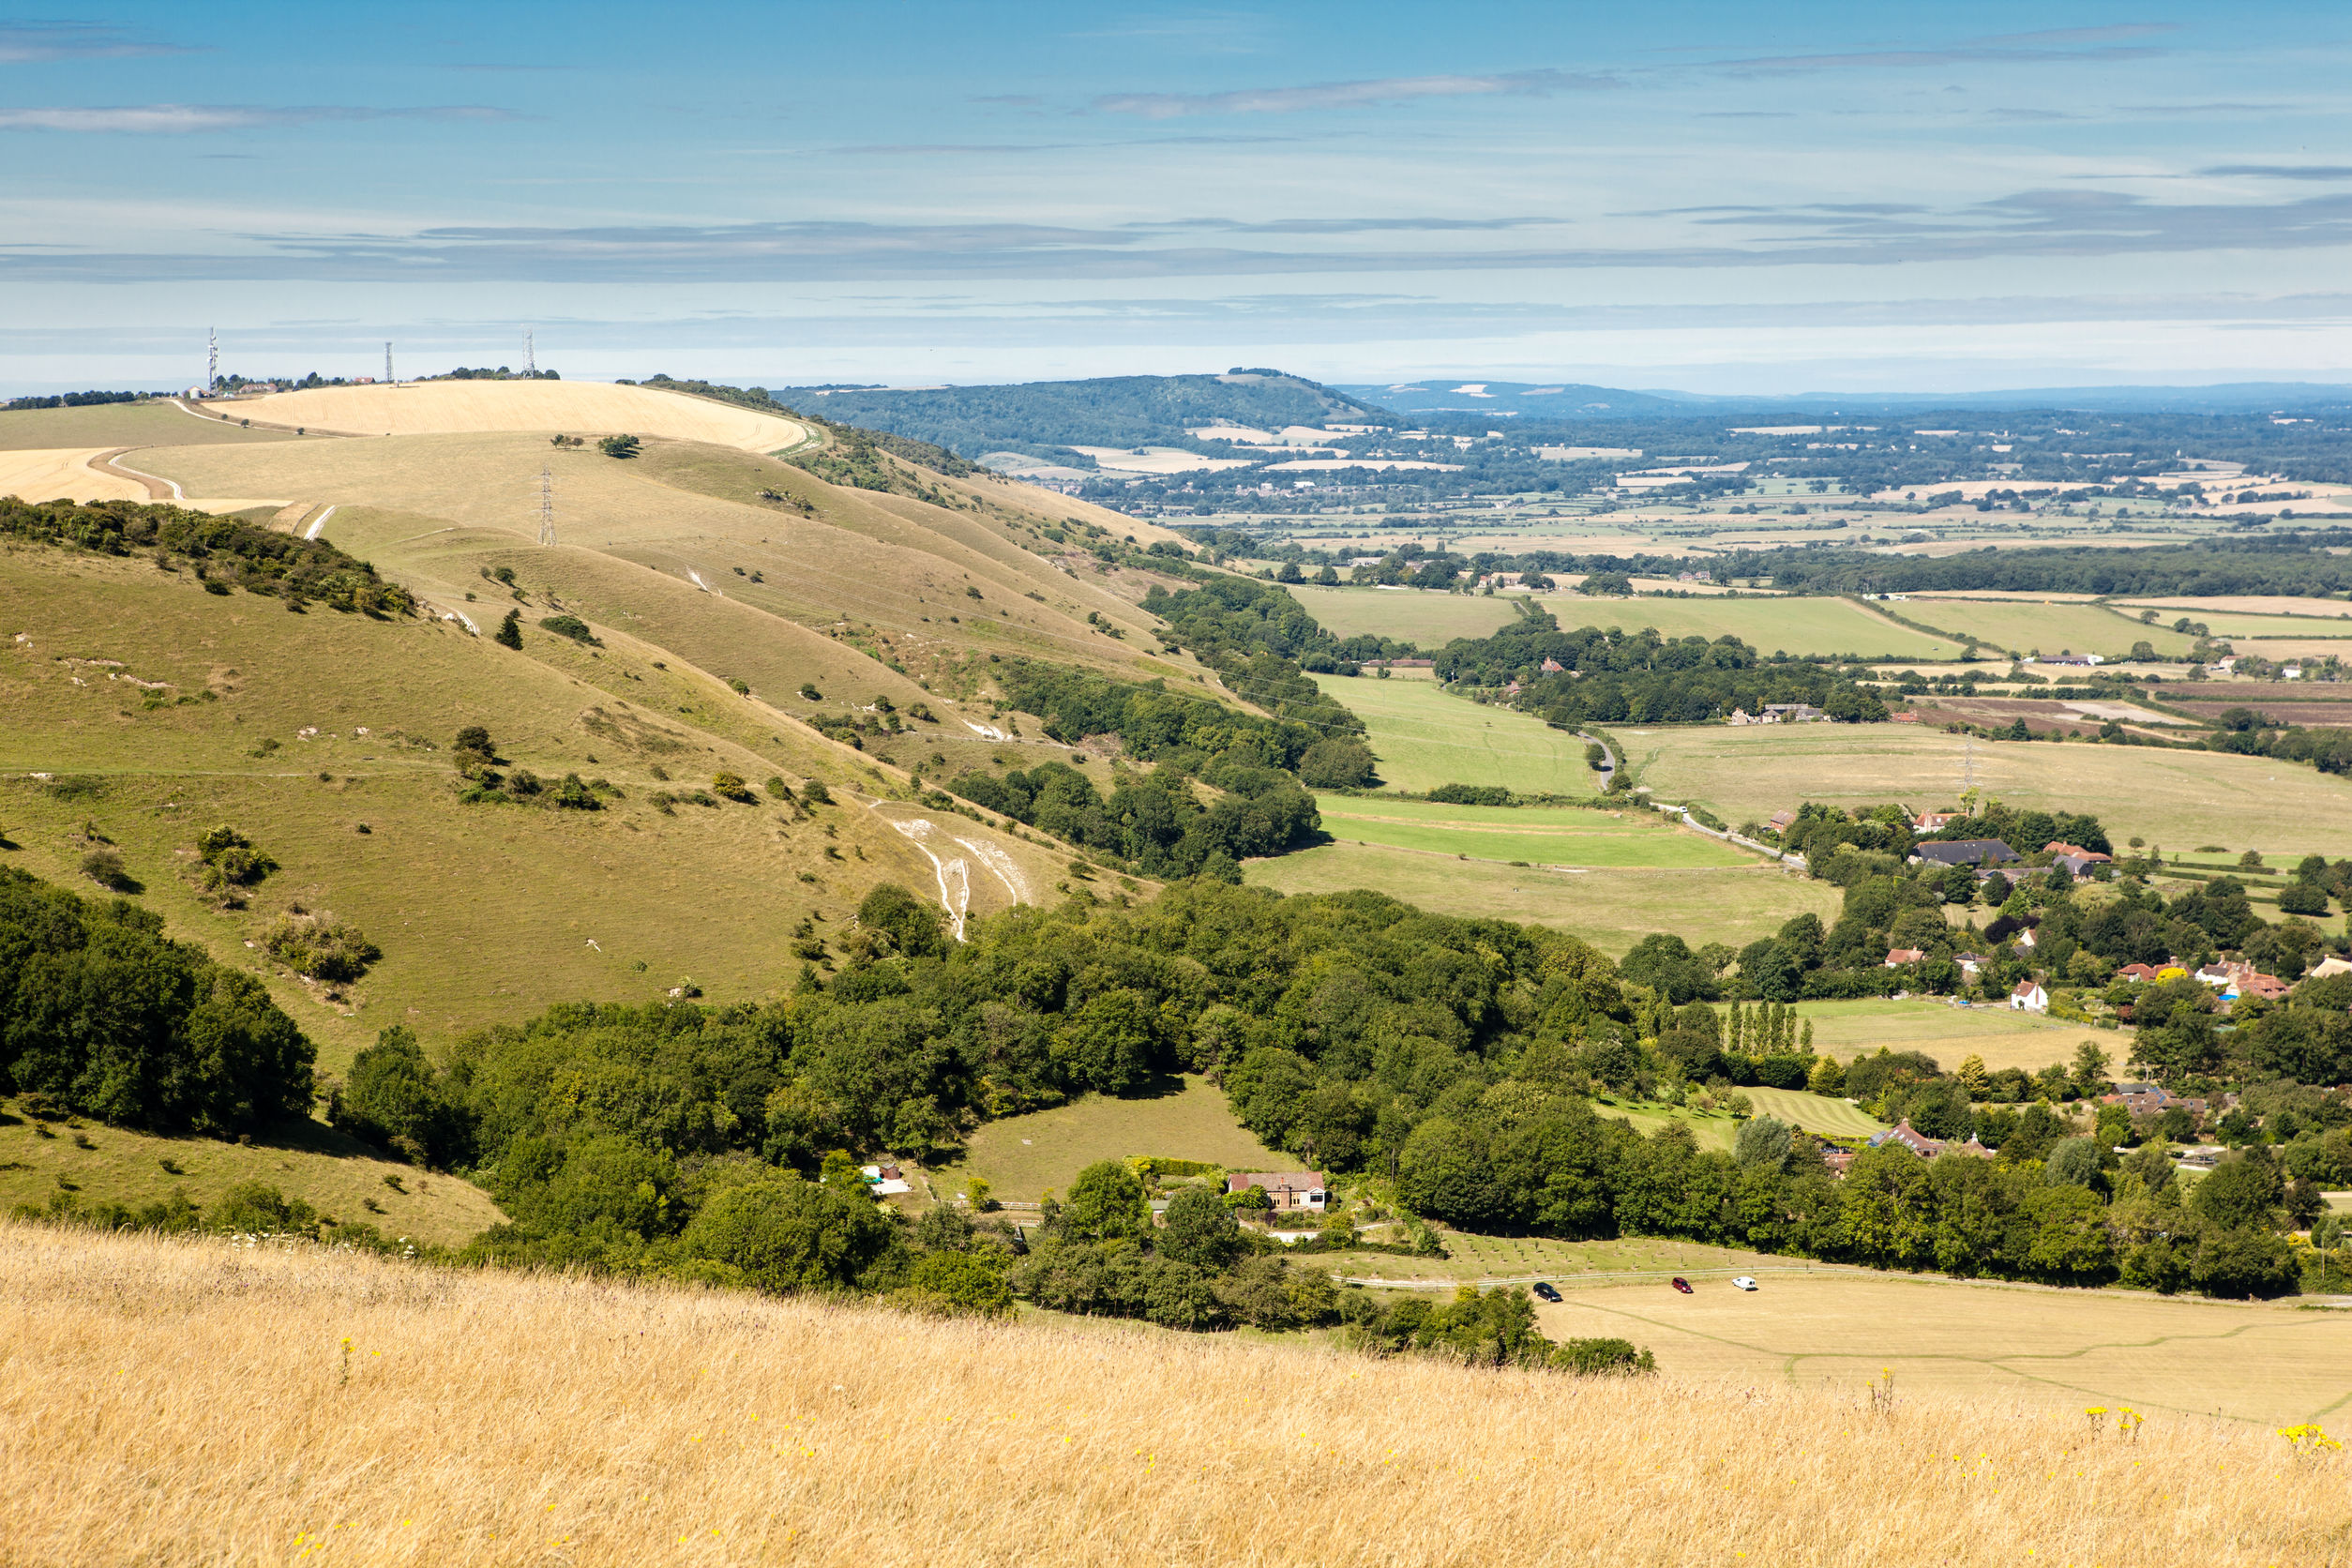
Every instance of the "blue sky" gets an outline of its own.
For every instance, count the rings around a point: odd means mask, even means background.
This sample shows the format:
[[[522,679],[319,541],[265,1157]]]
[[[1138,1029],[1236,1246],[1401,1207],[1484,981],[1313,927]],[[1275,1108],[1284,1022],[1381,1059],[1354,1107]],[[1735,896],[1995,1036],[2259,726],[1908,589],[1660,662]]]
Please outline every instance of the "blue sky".
[[[543,362],[581,377],[698,374],[766,383],[983,381],[1272,364],[1339,382],[1440,374],[1752,392],[2352,378],[2352,10],[2339,5],[1314,5],[1214,8],[1102,5],[441,3],[84,5],[49,0],[0,29],[0,389],[190,382],[216,324],[228,369],[366,374],[392,338],[406,369],[517,362],[529,326]]]

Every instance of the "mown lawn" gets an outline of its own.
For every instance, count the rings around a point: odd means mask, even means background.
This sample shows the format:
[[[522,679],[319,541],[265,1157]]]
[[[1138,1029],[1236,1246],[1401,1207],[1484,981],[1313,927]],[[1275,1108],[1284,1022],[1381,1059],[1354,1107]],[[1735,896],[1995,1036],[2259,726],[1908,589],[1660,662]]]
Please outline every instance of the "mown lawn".
[[[1166,1086],[1166,1093],[1129,1098],[1092,1095],[1065,1106],[988,1123],[972,1135],[964,1159],[932,1172],[941,1191],[958,1190],[971,1176],[987,1179],[998,1199],[1033,1201],[1048,1189],[1065,1195],[1079,1170],[1100,1160],[1153,1155],[1210,1162],[1235,1169],[1283,1170],[1299,1168],[1300,1158],[1269,1150],[1235,1120],[1225,1094],[1201,1077],[1189,1076]]]

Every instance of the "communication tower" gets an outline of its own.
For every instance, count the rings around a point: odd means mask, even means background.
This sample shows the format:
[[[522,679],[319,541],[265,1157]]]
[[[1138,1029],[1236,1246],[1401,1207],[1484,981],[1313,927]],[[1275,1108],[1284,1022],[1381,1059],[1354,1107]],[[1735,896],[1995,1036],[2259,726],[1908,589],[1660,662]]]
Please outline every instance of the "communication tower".
[[[524,374],[527,379],[536,379],[535,352],[532,330],[526,329],[525,339]]]
[[[384,382],[397,384],[394,373],[392,344],[389,340],[384,343]]]
[[[550,470],[543,466],[539,490],[539,545],[552,547],[556,542],[556,536]]]
[[[217,329],[208,328],[208,369],[205,388],[208,393],[217,389],[219,382]]]

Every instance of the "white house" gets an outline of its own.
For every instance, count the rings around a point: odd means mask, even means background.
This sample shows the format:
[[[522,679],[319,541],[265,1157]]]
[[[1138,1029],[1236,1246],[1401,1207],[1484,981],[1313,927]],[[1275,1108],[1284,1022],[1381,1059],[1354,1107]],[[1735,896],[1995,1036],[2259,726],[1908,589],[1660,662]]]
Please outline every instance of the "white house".
[[[2012,1009],[2046,1013],[2049,1006],[2049,999],[2043,988],[2037,982],[2028,979],[2018,983],[2010,995],[2009,1003]]]

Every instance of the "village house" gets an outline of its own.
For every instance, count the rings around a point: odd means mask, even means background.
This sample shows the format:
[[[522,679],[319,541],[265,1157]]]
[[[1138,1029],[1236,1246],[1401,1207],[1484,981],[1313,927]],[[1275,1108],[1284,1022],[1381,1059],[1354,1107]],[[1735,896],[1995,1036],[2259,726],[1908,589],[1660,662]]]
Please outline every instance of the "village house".
[[[2062,653],[2058,655],[2041,656],[2028,656],[2025,662],[2071,667],[2087,667],[2099,665],[2105,662],[2102,655],[2076,655]]]
[[[1962,813],[1928,811],[1921,813],[1914,818],[1911,824],[1914,832],[1922,834],[1939,832],[1952,822],[1960,820]]]
[[[1796,815],[1793,810],[1783,810],[1773,814],[1767,822],[1766,826],[1774,833],[1784,833],[1795,822]]]
[[[2042,985],[2031,978],[2019,982],[2010,994],[2009,1004],[2012,1009],[2045,1014],[2049,1007],[2049,998]]]
[[[2124,966],[2117,972],[2116,978],[2142,984],[2160,982],[2169,972],[2175,978],[2187,972],[2185,967],[2175,961],[2164,967],[2154,966],[2144,963],[2134,963]]]
[[[2022,857],[2000,839],[1976,839],[1922,842],[1915,846],[1913,859],[1947,866],[1997,866],[2021,862]]]
[[[1877,1148],[1899,1142],[1922,1158],[1933,1158],[1947,1152],[1989,1159],[1994,1153],[1973,1134],[1965,1141],[1937,1139],[1920,1133],[1905,1119],[1892,1128],[1874,1135],[1868,1140],[1868,1147]]]
[[[1953,961],[1967,977],[1973,979],[1980,973],[1985,960],[1983,956],[1973,953],[1964,953],[1955,956]]]
[[[1310,1172],[1237,1173],[1228,1174],[1226,1187],[1228,1194],[1243,1193],[1254,1186],[1264,1189],[1274,1211],[1323,1212],[1328,1202],[1327,1182],[1322,1174]]]
[[[1826,721],[1828,716],[1823,709],[1804,703],[1773,703],[1764,705],[1758,723]]]
[[[1890,949],[1882,967],[1892,969],[1923,962],[1926,956],[1922,950],[1911,948]]]

